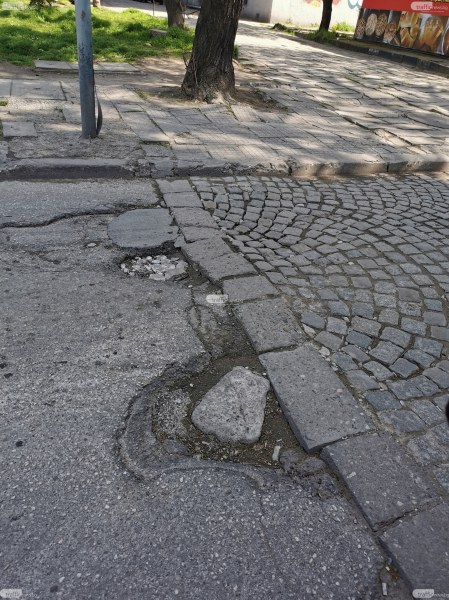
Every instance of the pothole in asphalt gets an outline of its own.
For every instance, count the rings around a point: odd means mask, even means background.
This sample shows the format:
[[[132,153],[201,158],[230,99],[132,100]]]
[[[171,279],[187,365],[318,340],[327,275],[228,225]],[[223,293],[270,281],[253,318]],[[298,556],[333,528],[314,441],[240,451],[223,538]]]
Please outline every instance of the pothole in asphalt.
[[[195,427],[191,419],[192,412],[210,390],[228,373],[238,366],[247,368],[254,373],[264,374],[256,356],[247,355],[238,357],[225,357],[212,362],[203,373],[180,381],[171,388],[163,390],[156,395],[153,413],[153,431],[157,438],[165,445],[168,440],[175,440],[184,446],[186,453],[206,459],[251,464],[261,466],[280,467],[279,458],[285,450],[296,449],[304,459],[308,456],[300,447],[283,414],[271,390],[267,394],[264,420],[260,437],[255,443],[249,444],[242,443],[236,444],[223,443],[213,435],[204,433]],[[182,446],[178,447],[182,453]]]
[[[195,283],[192,288],[194,303],[189,315],[189,321],[211,356],[211,360],[206,368],[199,374],[187,377],[155,393],[152,398],[153,432],[162,444],[170,452],[192,455],[207,459],[276,467],[280,467],[279,460],[285,450],[296,449],[302,458],[306,458],[306,454],[300,447],[271,389],[267,392],[263,423],[260,437],[253,443],[229,443],[221,441],[214,435],[205,433],[196,427],[192,421],[192,413],[208,392],[237,366],[255,374],[264,376],[264,371],[245,334],[233,314],[230,305],[224,296],[204,281]],[[224,419],[228,418],[225,410]]]
[[[152,280],[162,281],[177,280],[182,279],[187,277],[188,264],[179,256],[174,256],[170,257],[164,254],[158,254],[154,256],[149,255],[130,257],[124,260],[120,266],[121,270],[127,275],[131,277],[137,276],[146,277]]]

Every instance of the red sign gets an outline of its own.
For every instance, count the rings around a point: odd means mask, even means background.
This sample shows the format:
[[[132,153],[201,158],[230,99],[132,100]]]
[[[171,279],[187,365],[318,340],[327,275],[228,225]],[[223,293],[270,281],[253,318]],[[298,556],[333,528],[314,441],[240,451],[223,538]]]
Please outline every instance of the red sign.
[[[411,0],[363,0],[363,8],[391,11],[395,11],[416,12],[430,14],[434,15],[449,16],[449,2],[409,1]]]

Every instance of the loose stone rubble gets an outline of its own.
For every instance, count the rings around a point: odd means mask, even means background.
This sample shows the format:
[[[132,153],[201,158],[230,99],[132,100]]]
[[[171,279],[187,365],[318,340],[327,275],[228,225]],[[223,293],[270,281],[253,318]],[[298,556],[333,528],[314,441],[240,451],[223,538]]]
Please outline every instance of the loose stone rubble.
[[[121,268],[123,272],[131,277],[137,275],[146,276],[150,279],[160,281],[165,281],[183,278],[186,275],[187,263],[179,258],[170,258],[164,255],[158,255],[156,256],[136,257],[122,263]]]

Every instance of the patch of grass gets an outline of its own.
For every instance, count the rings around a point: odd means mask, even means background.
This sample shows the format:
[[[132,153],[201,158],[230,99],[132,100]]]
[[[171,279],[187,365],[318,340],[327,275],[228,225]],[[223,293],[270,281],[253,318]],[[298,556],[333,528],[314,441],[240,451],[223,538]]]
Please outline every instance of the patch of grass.
[[[4,99],[0,99],[0,107],[4,107],[8,105],[8,100]]]
[[[148,56],[163,55],[181,56],[183,52],[190,51],[193,41],[194,31],[189,29],[168,28],[166,19],[155,18],[133,9],[118,13],[104,9],[93,9],[92,16],[94,59],[114,62],[129,61]],[[19,65],[32,65],[35,59],[70,61],[77,61],[75,17],[74,8],[49,7],[38,10],[10,11],[0,11],[0,60]],[[148,29],[162,29],[169,30],[166,37],[151,38]]]
[[[350,33],[355,31],[355,27],[352,25],[346,22],[340,22],[335,24],[331,27],[331,31],[336,32],[346,32]]]
[[[333,31],[321,30],[305,34],[305,38],[313,41],[322,42],[331,42],[337,39],[337,34]]]

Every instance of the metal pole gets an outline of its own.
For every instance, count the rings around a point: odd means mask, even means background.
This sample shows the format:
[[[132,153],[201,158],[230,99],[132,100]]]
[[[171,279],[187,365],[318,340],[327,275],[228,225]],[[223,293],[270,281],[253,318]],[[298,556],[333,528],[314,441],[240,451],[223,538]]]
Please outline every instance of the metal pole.
[[[87,138],[96,138],[95,110],[94,79],[93,63],[92,40],[92,28],[90,0],[75,0],[75,10],[78,52],[80,98],[82,130],[82,137]]]

